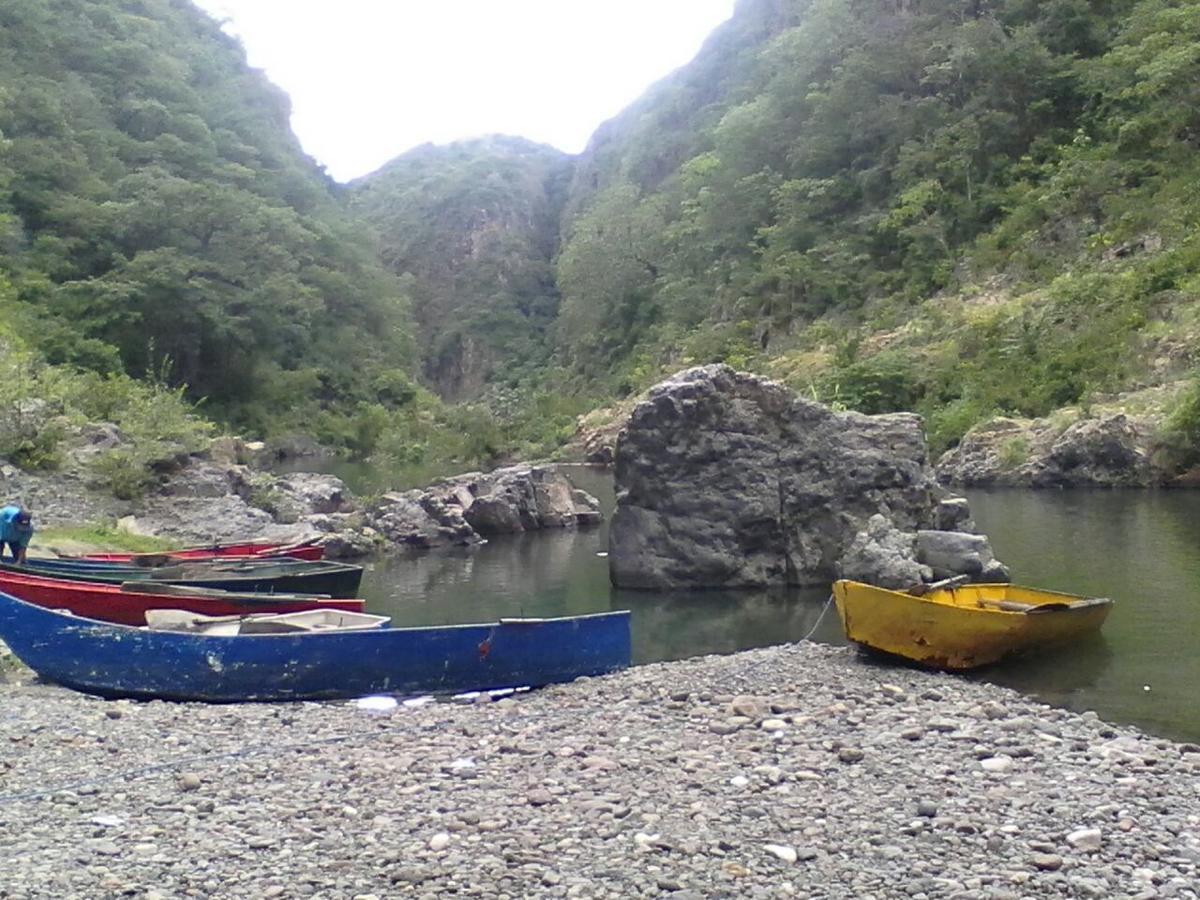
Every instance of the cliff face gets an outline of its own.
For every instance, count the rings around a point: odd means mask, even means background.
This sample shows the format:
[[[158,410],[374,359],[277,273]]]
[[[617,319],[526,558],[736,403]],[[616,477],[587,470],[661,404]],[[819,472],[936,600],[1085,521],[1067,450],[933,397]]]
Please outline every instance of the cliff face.
[[[517,138],[492,137],[443,147],[425,146],[410,152],[351,185],[351,207],[379,233],[381,258],[389,269],[405,278],[413,297],[425,378],[443,398],[454,401],[475,398],[480,394],[502,360],[507,373],[543,365],[548,355],[546,330],[557,313],[558,297],[552,263],[558,249],[558,226],[571,166],[570,158],[556,150]]]

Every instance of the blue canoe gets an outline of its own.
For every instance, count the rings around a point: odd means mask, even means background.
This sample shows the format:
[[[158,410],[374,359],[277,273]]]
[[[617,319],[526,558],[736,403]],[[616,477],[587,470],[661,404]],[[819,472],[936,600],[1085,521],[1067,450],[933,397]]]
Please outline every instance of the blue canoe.
[[[15,655],[45,680],[100,696],[223,702],[333,699],[378,694],[406,695],[537,686],[607,673],[627,667],[631,659],[630,617],[627,611],[553,619],[505,619],[489,624],[303,633],[223,636],[152,630],[86,619],[32,605],[0,592],[0,637]]]

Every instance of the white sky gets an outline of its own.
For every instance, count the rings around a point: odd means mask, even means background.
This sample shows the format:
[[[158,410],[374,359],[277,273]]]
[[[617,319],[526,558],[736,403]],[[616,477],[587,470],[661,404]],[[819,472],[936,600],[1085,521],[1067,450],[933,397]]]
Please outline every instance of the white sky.
[[[442,143],[492,133],[515,134],[574,153],[580,151],[595,128],[638,97],[651,83],[690,60],[713,28],[731,15],[735,0],[195,0],[196,4],[228,22],[225,28],[241,38],[251,62],[291,95],[293,106],[292,125],[306,150],[342,181],[366,174],[406,150],[426,142]]]

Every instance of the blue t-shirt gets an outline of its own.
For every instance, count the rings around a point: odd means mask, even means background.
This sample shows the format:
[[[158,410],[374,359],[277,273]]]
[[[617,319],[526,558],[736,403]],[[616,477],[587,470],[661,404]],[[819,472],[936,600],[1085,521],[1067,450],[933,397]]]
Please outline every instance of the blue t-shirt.
[[[16,506],[8,506],[0,510],[0,542],[6,542],[23,548],[27,548],[34,532],[33,525],[29,522],[21,523],[16,520],[21,510]]]

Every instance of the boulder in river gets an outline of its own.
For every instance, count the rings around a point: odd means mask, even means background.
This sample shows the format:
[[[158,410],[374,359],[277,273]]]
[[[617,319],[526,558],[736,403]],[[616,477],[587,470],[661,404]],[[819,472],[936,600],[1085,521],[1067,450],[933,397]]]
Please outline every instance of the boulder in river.
[[[838,412],[800,397],[777,383],[718,364],[687,370],[653,388],[636,408],[618,441],[616,457],[617,506],[610,534],[610,575],[617,586],[648,589],[822,584],[840,576],[842,560],[875,515],[885,519],[865,541],[880,541],[897,554],[895,571],[922,572],[913,545],[902,568],[900,539],[887,538],[890,530],[912,534],[939,525],[939,504],[948,496],[932,476],[920,417],[904,413],[875,416]],[[955,504],[959,522],[969,522],[969,511]]]
[[[1166,482],[1170,474],[1155,468],[1152,424],[1124,413],[1111,413],[1092,418],[1082,418],[1066,426],[1051,419],[1029,420],[999,417],[980,424],[967,433],[956,447],[946,452],[937,463],[937,475],[943,482],[972,486],[1075,487],[1146,487]]]
[[[917,535],[911,532],[903,532],[893,527],[885,516],[877,514],[869,519],[864,529],[856,534],[839,562],[839,575],[844,578],[868,583],[891,589],[904,589],[933,579],[933,570],[917,560],[916,549]]]
[[[475,473],[459,476],[432,485],[427,492],[447,503],[461,508],[463,516],[480,535],[488,536],[554,528],[564,528],[598,523],[601,517],[598,500],[585,492],[577,489],[556,465],[521,465],[502,468],[486,474]]]

